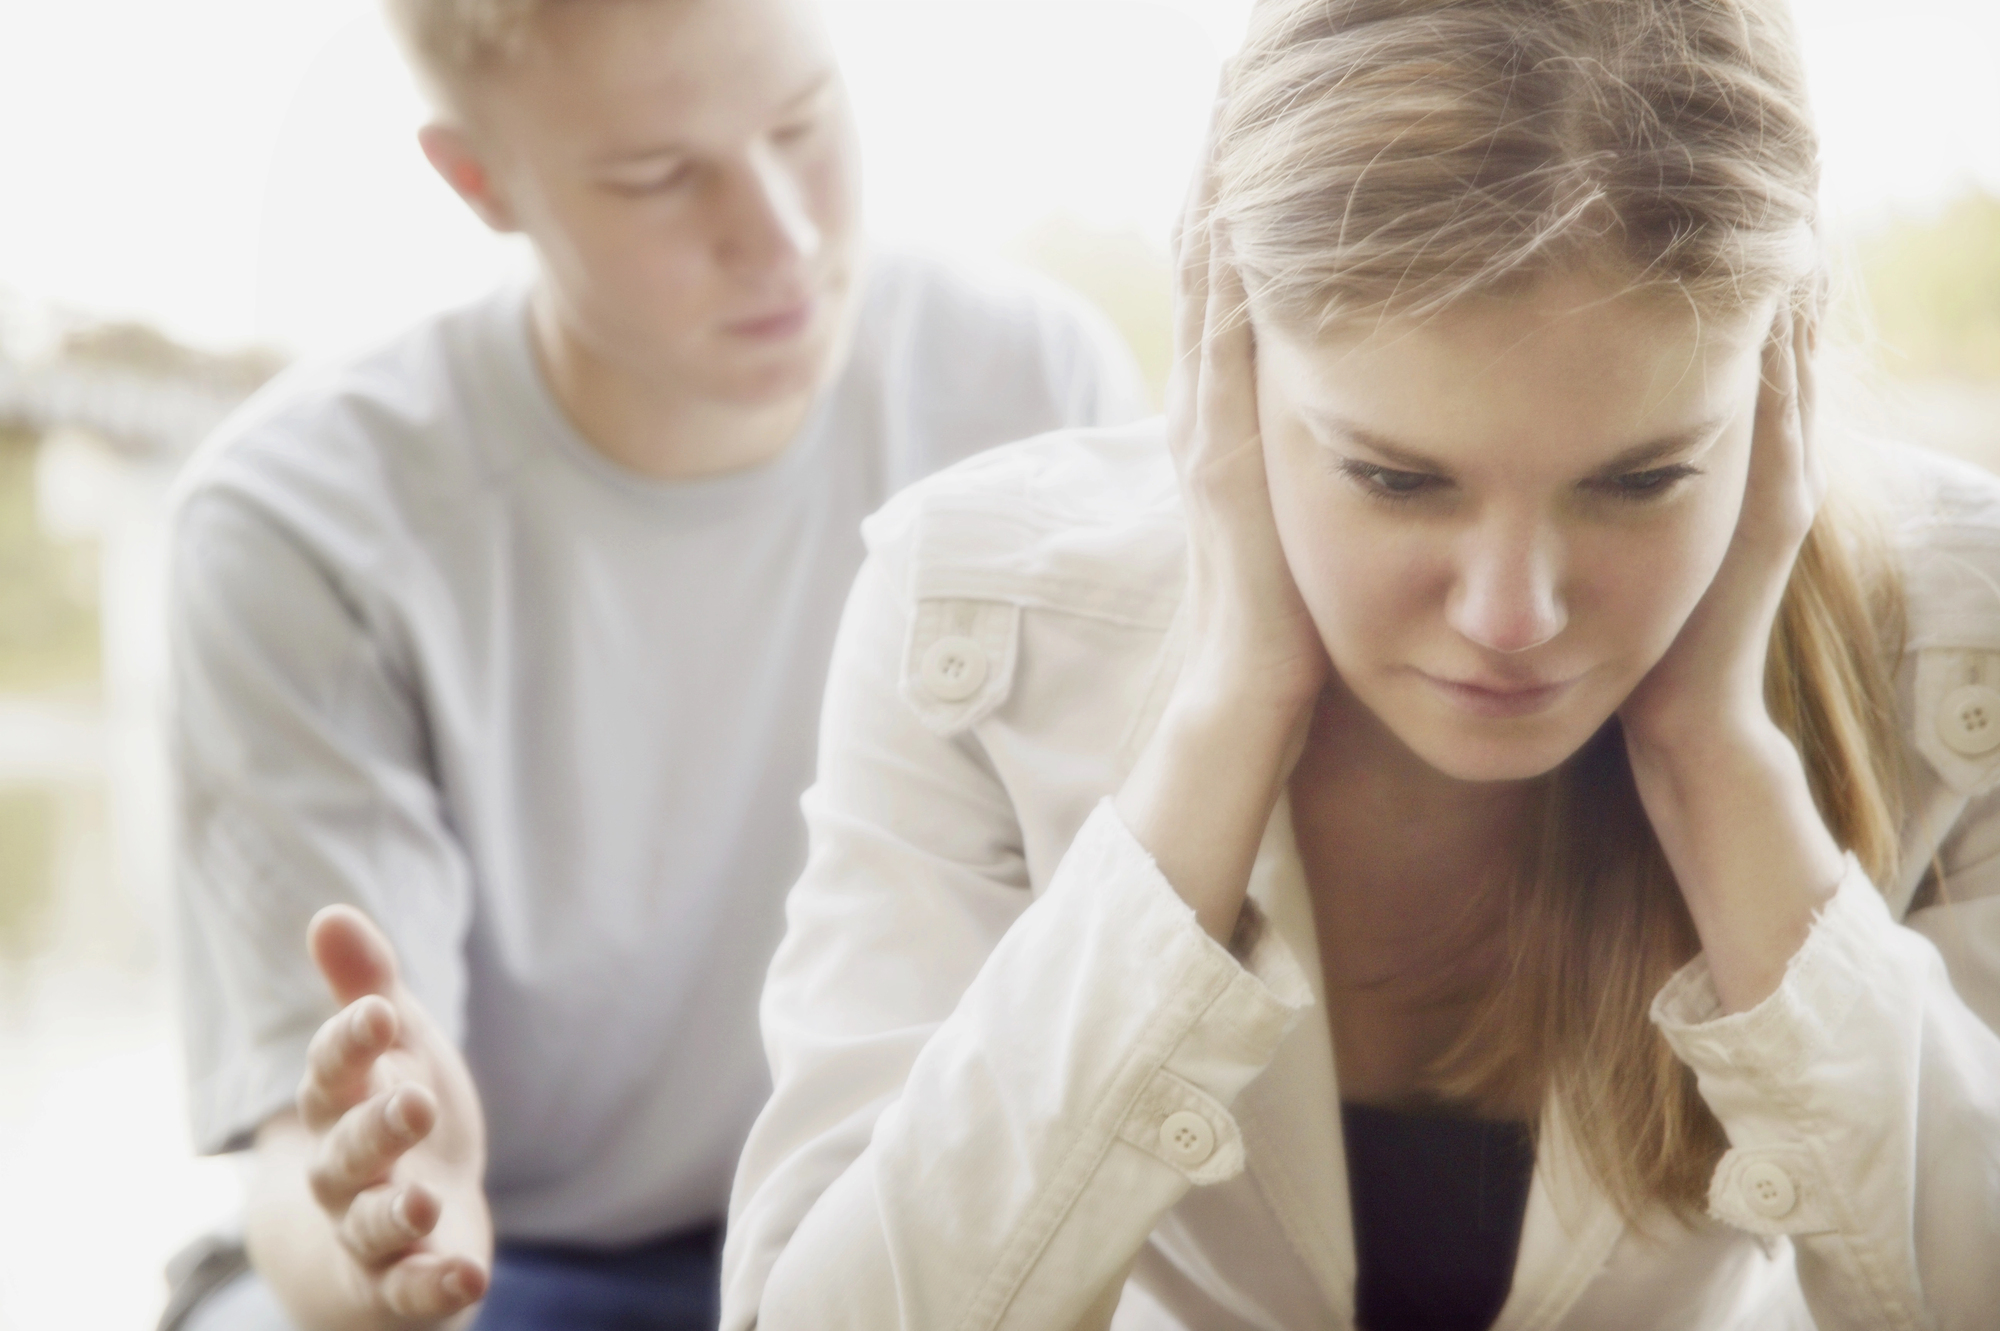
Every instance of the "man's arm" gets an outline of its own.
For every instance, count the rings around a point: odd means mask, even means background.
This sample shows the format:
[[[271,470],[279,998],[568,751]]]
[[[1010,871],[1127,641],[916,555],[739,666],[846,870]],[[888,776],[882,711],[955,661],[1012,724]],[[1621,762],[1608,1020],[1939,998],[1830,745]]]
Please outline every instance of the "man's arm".
[[[296,1107],[268,1119],[257,1133],[245,1225],[252,1260],[297,1321],[315,1331],[468,1324],[471,1306],[485,1293],[492,1248],[491,1224],[482,1188],[484,1157],[480,1107],[464,1061],[398,979],[388,942],[357,911],[333,906],[314,919],[309,949],[343,1009],[315,1035]]]
[[[338,551],[384,555],[381,543],[316,515],[342,512],[341,497],[307,496],[282,517],[231,488],[198,490],[177,512],[173,569],[174,759],[183,822],[178,876],[195,1135],[205,1151],[254,1143],[248,1238],[253,1261],[295,1318],[310,1328],[427,1326],[480,1296],[490,1249],[479,1104],[452,1037],[463,984],[462,935],[470,912],[469,871],[429,769],[422,703],[397,657],[368,568],[341,563]]]

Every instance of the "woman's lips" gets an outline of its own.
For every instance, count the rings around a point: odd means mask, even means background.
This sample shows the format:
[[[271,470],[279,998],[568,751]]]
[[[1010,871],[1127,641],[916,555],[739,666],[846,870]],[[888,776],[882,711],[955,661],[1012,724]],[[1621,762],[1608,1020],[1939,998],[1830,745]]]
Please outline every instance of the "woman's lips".
[[[815,302],[809,298],[782,308],[724,324],[724,331],[731,335],[762,341],[776,341],[791,338],[804,331],[811,321],[815,310]]]
[[[1574,680],[1546,683],[1520,684],[1447,679],[1419,672],[1422,678],[1449,701],[1464,710],[1481,717],[1504,718],[1532,715],[1551,706],[1574,684]]]

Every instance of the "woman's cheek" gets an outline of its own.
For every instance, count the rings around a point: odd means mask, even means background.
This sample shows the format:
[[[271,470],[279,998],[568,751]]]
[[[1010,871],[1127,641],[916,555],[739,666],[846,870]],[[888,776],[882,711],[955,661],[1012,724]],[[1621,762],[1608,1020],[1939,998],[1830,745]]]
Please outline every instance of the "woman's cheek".
[[[1319,534],[1308,559],[1289,558],[1308,609],[1335,666],[1351,678],[1357,670],[1405,655],[1429,600],[1423,593],[1421,571],[1427,563],[1421,542],[1412,542],[1409,532],[1383,520],[1382,515],[1365,511],[1366,501],[1355,500],[1342,515],[1337,504],[1328,507],[1343,520],[1328,524]]]
[[[1652,539],[1626,539],[1613,548],[1589,553],[1583,566],[1594,570],[1597,583],[1589,600],[1610,612],[1614,622],[1605,626],[1609,640],[1628,643],[1641,654],[1640,669],[1649,669],[1665,654],[1710,585],[1728,544],[1729,528],[1717,532],[1712,521],[1681,525],[1677,531],[1652,533]]]

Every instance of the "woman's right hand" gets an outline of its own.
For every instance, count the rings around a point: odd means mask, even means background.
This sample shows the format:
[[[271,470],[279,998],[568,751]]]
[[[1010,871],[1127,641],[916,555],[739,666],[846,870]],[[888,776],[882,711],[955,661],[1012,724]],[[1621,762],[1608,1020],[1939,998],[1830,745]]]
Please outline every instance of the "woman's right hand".
[[[1325,651],[1284,557],[1276,529],[1258,417],[1253,337],[1242,280],[1230,258],[1227,233],[1210,221],[1212,189],[1205,169],[1182,219],[1176,263],[1175,318],[1176,359],[1169,388],[1168,439],[1180,481],[1189,552],[1188,586],[1191,643],[1180,691],[1204,706],[1278,713],[1294,721],[1318,696],[1330,671]]]
[[[1182,670],[1156,729],[1115,800],[1119,814],[1211,936],[1226,943],[1234,932],[1259,842],[1331,667],[1278,542],[1258,421],[1253,339],[1242,284],[1228,253],[1227,237],[1210,223],[1212,195],[1206,163],[1183,218],[1176,261],[1176,362],[1169,396],[1168,439],[1180,480],[1188,542],[1187,650]]]

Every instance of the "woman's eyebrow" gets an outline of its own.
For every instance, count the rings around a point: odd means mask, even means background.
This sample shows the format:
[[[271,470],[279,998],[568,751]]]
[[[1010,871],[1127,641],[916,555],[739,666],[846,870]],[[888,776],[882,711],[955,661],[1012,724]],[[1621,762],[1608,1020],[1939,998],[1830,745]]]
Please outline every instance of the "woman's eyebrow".
[[[1688,428],[1626,448],[1590,473],[1598,477],[1639,472],[1670,458],[1695,451],[1714,440],[1727,423],[1727,417],[1716,417]],[[1450,469],[1439,461],[1338,416],[1308,413],[1308,422],[1317,433],[1338,435],[1372,452],[1393,468],[1433,474],[1446,474]]]
[[[1341,417],[1313,412],[1307,414],[1308,425],[1319,435],[1338,435],[1372,452],[1394,467],[1415,472],[1441,473],[1448,469],[1443,464],[1415,450],[1403,446]]]
[[[1716,417],[1675,433],[1636,445],[1621,452],[1597,469],[1592,475],[1607,476],[1643,471],[1676,456],[1692,453],[1713,442],[1727,424],[1727,417]]]

